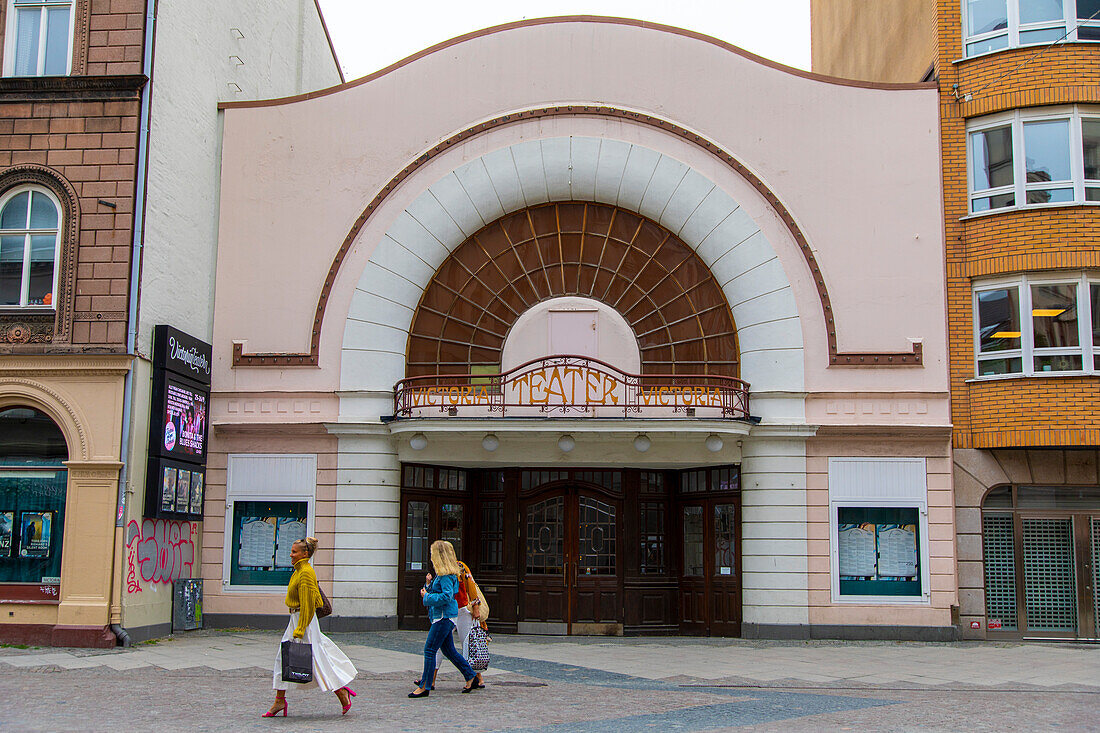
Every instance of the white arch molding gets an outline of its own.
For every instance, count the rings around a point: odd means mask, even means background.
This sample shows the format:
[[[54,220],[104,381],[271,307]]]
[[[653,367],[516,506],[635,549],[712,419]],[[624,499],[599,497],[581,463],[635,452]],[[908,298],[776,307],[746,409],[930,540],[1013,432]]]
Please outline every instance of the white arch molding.
[[[476,156],[470,154],[471,141],[464,146],[465,162],[441,172],[395,215],[381,236],[363,231],[355,247],[373,246],[351,298],[341,346],[341,392],[386,392],[404,375],[407,339],[416,307],[431,278],[449,254],[476,231],[499,218],[532,205],[555,201],[588,201],[619,206],[655,220],[691,247],[711,270],[729,302],[738,332],[742,378],[751,383],[753,392],[803,393],[804,367],[802,327],[791,282],[771,242],[745,208],[715,179],[718,172],[744,183],[736,174],[715,169],[704,172],[653,146],[622,138],[628,123],[603,124],[603,128],[621,133],[613,138],[600,134],[554,135],[507,144]],[[416,175],[403,185],[414,185],[425,178]],[[479,152],[489,146],[481,140]]]

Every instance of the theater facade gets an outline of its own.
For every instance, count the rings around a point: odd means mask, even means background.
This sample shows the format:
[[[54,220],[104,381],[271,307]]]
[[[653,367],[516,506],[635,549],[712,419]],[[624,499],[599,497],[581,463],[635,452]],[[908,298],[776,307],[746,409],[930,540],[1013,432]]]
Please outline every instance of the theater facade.
[[[558,634],[692,633],[749,637],[956,638],[957,608],[936,86],[850,82],[783,67],[702,35],[649,24],[607,18],[554,18],[501,26],[441,44],[363,79],[302,97],[225,105],[206,511],[202,542],[206,625],[280,625],[290,541],[306,532],[321,539],[315,566],[335,605],[330,629],[415,628],[427,623],[418,597],[432,539],[450,539],[486,589],[495,630]]]

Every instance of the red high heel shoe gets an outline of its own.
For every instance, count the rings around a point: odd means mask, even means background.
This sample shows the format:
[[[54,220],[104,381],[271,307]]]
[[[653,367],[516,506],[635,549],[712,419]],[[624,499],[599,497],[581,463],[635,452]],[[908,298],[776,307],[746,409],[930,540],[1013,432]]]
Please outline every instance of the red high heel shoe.
[[[348,694],[348,700],[347,704],[343,705],[342,710],[342,715],[346,715],[346,713],[350,710],[351,706],[351,698],[356,696],[356,693],[349,687],[345,686],[345,687],[339,689],[345,690]]]
[[[272,717],[276,717],[281,712],[283,715],[283,717],[287,717],[288,710],[288,706],[287,702],[285,698],[281,699],[283,704],[281,710],[268,711],[263,713],[261,717],[267,718]]]

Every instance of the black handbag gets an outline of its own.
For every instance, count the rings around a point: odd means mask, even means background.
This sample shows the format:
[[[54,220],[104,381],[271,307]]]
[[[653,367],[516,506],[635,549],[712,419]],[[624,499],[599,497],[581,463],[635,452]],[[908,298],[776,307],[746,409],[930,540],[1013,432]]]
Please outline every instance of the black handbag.
[[[312,656],[312,644],[290,640],[285,640],[281,644],[282,680],[286,682],[307,683],[313,681]]]

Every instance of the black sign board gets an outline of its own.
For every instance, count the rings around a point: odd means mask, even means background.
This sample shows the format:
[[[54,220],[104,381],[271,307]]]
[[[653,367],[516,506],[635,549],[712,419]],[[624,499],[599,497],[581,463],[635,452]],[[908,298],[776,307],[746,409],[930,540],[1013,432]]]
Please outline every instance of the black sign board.
[[[151,517],[202,520],[205,485],[205,468],[209,420],[209,393],[212,349],[210,345],[168,326],[154,326],[153,343],[153,379],[150,417],[149,454],[146,490],[145,515]]]
[[[212,346],[183,332],[166,325],[156,325],[153,334],[153,368],[166,370],[209,387],[211,376]]]

